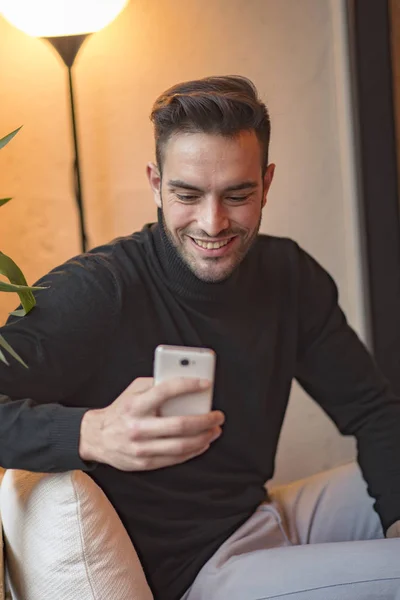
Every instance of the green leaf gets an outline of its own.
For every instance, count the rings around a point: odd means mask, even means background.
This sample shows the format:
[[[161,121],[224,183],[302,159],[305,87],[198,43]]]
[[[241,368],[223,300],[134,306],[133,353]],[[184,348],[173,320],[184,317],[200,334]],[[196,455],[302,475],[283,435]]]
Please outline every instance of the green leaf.
[[[9,202],[12,198],[7,198],[3,199],[0,199],[0,207],[4,205]]]
[[[8,367],[9,363],[6,358],[3,352],[0,349],[0,361],[1,361],[7,365]]]
[[[39,290],[45,288],[39,287],[34,287],[26,285],[21,285],[13,284],[1,281],[0,282],[0,292],[13,292],[17,293],[29,291],[34,291]]]
[[[0,274],[4,275],[11,282],[9,283],[0,280],[0,292],[15,292],[19,295],[22,307],[18,312],[18,316],[24,316],[35,306],[36,302],[32,292],[36,290],[43,289],[42,287],[34,287],[28,286],[25,278],[21,270],[12,259],[0,251]]]
[[[23,285],[13,284],[1,281],[0,282],[0,291],[3,292],[14,292],[18,293],[22,292],[31,291],[41,290],[47,288],[37,286],[33,286]]]
[[[20,308],[22,309],[18,309],[10,313],[10,315],[18,317],[22,317],[26,315],[27,314],[24,308]]]
[[[4,337],[0,335],[0,347],[4,348],[7,352],[21,364],[26,368],[28,368],[26,364],[22,359],[13,349],[4,338]],[[5,358],[3,352],[2,354],[5,360]]]
[[[22,126],[12,132],[1,139],[0,140],[0,149],[1,149],[7,145],[15,136],[18,133]]]

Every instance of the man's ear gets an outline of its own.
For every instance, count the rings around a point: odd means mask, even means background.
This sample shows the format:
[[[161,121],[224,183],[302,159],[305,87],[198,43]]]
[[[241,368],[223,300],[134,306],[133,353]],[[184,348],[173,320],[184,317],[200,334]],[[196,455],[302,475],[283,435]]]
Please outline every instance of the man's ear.
[[[149,183],[152,190],[155,203],[159,209],[162,205],[161,196],[161,177],[160,172],[158,167],[155,163],[149,162],[146,167],[146,172]]]
[[[266,206],[267,200],[267,196],[273,179],[276,165],[271,163],[267,168],[263,179],[263,194],[262,207]]]

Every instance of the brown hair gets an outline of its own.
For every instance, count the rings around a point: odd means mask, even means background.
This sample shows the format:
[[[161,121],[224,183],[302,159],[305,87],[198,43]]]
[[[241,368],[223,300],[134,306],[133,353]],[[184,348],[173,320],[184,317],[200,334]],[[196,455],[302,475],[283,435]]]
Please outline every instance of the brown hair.
[[[264,174],[268,164],[268,152],[270,137],[270,119],[266,106],[258,97],[257,89],[249,79],[239,76],[214,76],[196,80],[180,83],[168,89],[154,103],[150,118],[154,124],[156,149],[156,159],[161,173],[163,158],[163,151],[166,143],[172,135],[182,132],[201,132],[233,137],[243,130],[254,130],[260,143],[262,154],[262,170]]]

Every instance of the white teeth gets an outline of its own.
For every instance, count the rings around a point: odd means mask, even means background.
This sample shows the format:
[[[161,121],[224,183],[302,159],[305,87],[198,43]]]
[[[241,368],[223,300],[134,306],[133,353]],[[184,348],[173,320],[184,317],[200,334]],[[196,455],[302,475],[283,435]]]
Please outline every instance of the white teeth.
[[[227,245],[230,240],[226,240],[219,242],[203,242],[202,240],[194,239],[195,243],[199,246],[205,249],[218,249],[226,245]]]

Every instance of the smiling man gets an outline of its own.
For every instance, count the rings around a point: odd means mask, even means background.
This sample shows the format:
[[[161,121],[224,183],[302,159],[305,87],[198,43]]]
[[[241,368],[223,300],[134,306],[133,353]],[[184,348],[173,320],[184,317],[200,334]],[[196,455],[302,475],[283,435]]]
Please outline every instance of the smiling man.
[[[38,291],[36,308],[24,319],[11,318],[0,331],[31,368],[27,371],[14,361],[9,368],[0,363],[0,465],[45,472],[86,469],[111,500],[137,550],[155,600],[250,600],[274,598],[297,600],[393,600],[400,586],[400,410],[400,402],[349,325],[338,304],[337,287],[327,272],[292,240],[258,234],[275,167],[268,160],[271,120],[252,83],[243,77],[214,77],[178,84],[157,98],[151,117],[155,127],[156,162],[147,164],[148,178],[158,210],[158,222],[144,226],[142,230],[70,260],[44,277],[48,288]],[[343,434],[357,437],[358,462],[285,486],[266,490],[265,485],[273,476],[276,451],[292,383],[295,378],[328,414]],[[160,343],[213,348],[218,358],[212,411],[208,415],[160,417],[159,407],[168,399],[202,389],[210,383],[182,378],[158,385],[151,380],[155,347]]]

